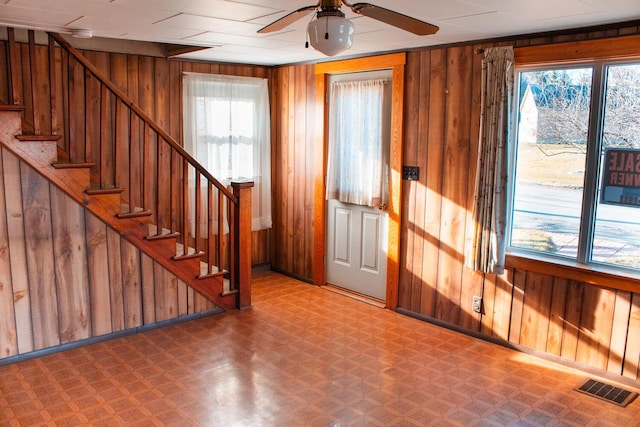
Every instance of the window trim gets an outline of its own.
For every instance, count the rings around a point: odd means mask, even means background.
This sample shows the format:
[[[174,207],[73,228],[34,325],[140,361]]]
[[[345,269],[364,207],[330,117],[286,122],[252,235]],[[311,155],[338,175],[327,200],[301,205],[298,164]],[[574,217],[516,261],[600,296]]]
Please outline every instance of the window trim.
[[[504,266],[513,269],[521,269],[629,292],[638,292],[640,288],[640,272],[620,266],[614,266],[587,260],[591,258],[591,244],[586,244],[592,241],[595,227],[596,189],[600,172],[599,159],[602,141],[597,137],[603,126],[602,109],[597,109],[597,120],[590,121],[588,145],[591,149],[587,154],[585,169],[585,187],[583,197],[589,197],[589,203],[583,203],[581,214],[580,233],[580,243],[576,259],[556,256],[548,256],[543,253],[508,247]],[[522,47],[514,49],[517,74],[523,70],[545,69],[557,67],[571,67],[588,66],[593,68],[592,82],[591,109],[604,99],[604,80],[602,74],[608,65],[640,60],[640,35],[604,39]],[[511,238],[513,200],[510,200],[507,237]],[[510,176],[514,177],[516,152],[512,148],[510,156]],[[509,195],[513,199],[515,182],[511,177],[508,186]],[[582,221],[586,217],[592,221]],[[515,108],[513,114],[519,114]],[[516,131],[513,136],[515,144]]]

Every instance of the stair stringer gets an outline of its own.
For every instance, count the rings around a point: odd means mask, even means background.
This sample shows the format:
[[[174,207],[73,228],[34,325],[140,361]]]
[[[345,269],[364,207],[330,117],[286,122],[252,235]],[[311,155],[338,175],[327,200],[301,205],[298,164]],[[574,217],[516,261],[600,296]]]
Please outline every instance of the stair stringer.
[[[150,221],[148,216],[128,218],[118,218],[117,215],[120,211],[120,194],[98,194],[92,195],[85,193],[90,185],[89,168],[56,168],[51,165],[57,160],[58,148],[55,140],[43,140],[37,137],[32,140],[27,140],[28,136],[21,136],[21,140],[15,137],[22,133],[21,112],[14,110],[0,111],[0,143],[74,200],[111,227],[127,240],[199,293],[221,308],[227,310],[237,308],[237,294],[224,292],[224,280],[222,274],[200,278],[201,258],[175,260],[177,241],[175,237],[158,240],[148,240]]]

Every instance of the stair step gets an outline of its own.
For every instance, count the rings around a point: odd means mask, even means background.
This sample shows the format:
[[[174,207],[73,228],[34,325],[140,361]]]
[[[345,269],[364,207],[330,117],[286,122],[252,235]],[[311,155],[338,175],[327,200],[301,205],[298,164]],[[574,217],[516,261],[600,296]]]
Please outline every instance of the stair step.
[[[89,195],[93,195],[112,194],[116,194],[124,192],[124,188],[117,188],[113,187],[115,188],[103,188],[89,189],[85,190],[85,193]]]
[[[223,271],[220,272],[204,274],[200,274],[200,275],[196,277],[199,279],[206,279],[214,277],[224,276],[228,273],[224,271]]]
[[[20,141],[57,141],[61,139],[63,135],[26,135],[22,134],[24,135],[16,135],[15,138]]]
[[[139,217],[150,216],[152,215],[152,211],[148,210],[140,210],[142,211],[127,212],[123,212],[116,214],[116,217],[120,219],[135,218]]]
[[[237,294],[239,291],[236,289],[232,289],[234,290],[222,291],[220,295],[224,297],[225,296]]]
[[[153,234],[146,236],[145,235],[145,239],[151,241],[156,240],[160,240],[172,238],[175,238],[181,235],[180,234],[179,232],[165,232],[167,233],[157,234]]]
[[[202,257],[204,254],[204,252],[200,251],[196,252],[179,255],[176,255],[171,258],[176,261],[185,260]]]
[[[52,166],[57,169],[70,169],[89,168],[95,166],[95,163],[91,162],[54,162],[53,161]]]

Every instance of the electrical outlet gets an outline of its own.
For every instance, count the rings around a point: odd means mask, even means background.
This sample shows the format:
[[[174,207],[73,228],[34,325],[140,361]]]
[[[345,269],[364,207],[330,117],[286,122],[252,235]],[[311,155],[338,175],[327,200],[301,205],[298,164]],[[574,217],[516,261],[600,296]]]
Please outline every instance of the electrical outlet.
[[[477,313],[481,313],[482,300],[481,296],[473,296],[472,305],[472,310]]]

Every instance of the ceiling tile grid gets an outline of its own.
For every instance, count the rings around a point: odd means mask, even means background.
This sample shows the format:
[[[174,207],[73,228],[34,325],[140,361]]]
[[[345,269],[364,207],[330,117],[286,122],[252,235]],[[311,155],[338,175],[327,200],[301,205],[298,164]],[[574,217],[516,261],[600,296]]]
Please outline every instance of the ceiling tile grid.
[[[258,34],[258,30],[293,11],[314,4],[313,0],[29,0],[3,0],[0,4],[0,25],[54,31],[69,34],[75,29],[91,30],[95,37],[135,40],[200,46],[211,48],[184,55],[191,59],[271,65],[321,60],[328,58],[312,49],[305,49],[306,28],[314,13],[310,13],[279,32]],[[418,36],[367,17],[357,15],[343,4],[342,10],[355,26],[354,45],[338,57],[371,54],[409,48],[482,39],[640,19],[640,1],[636,0],[421,0],[373,0],[373,4],[437,25],[440,29],[435,35]]]

